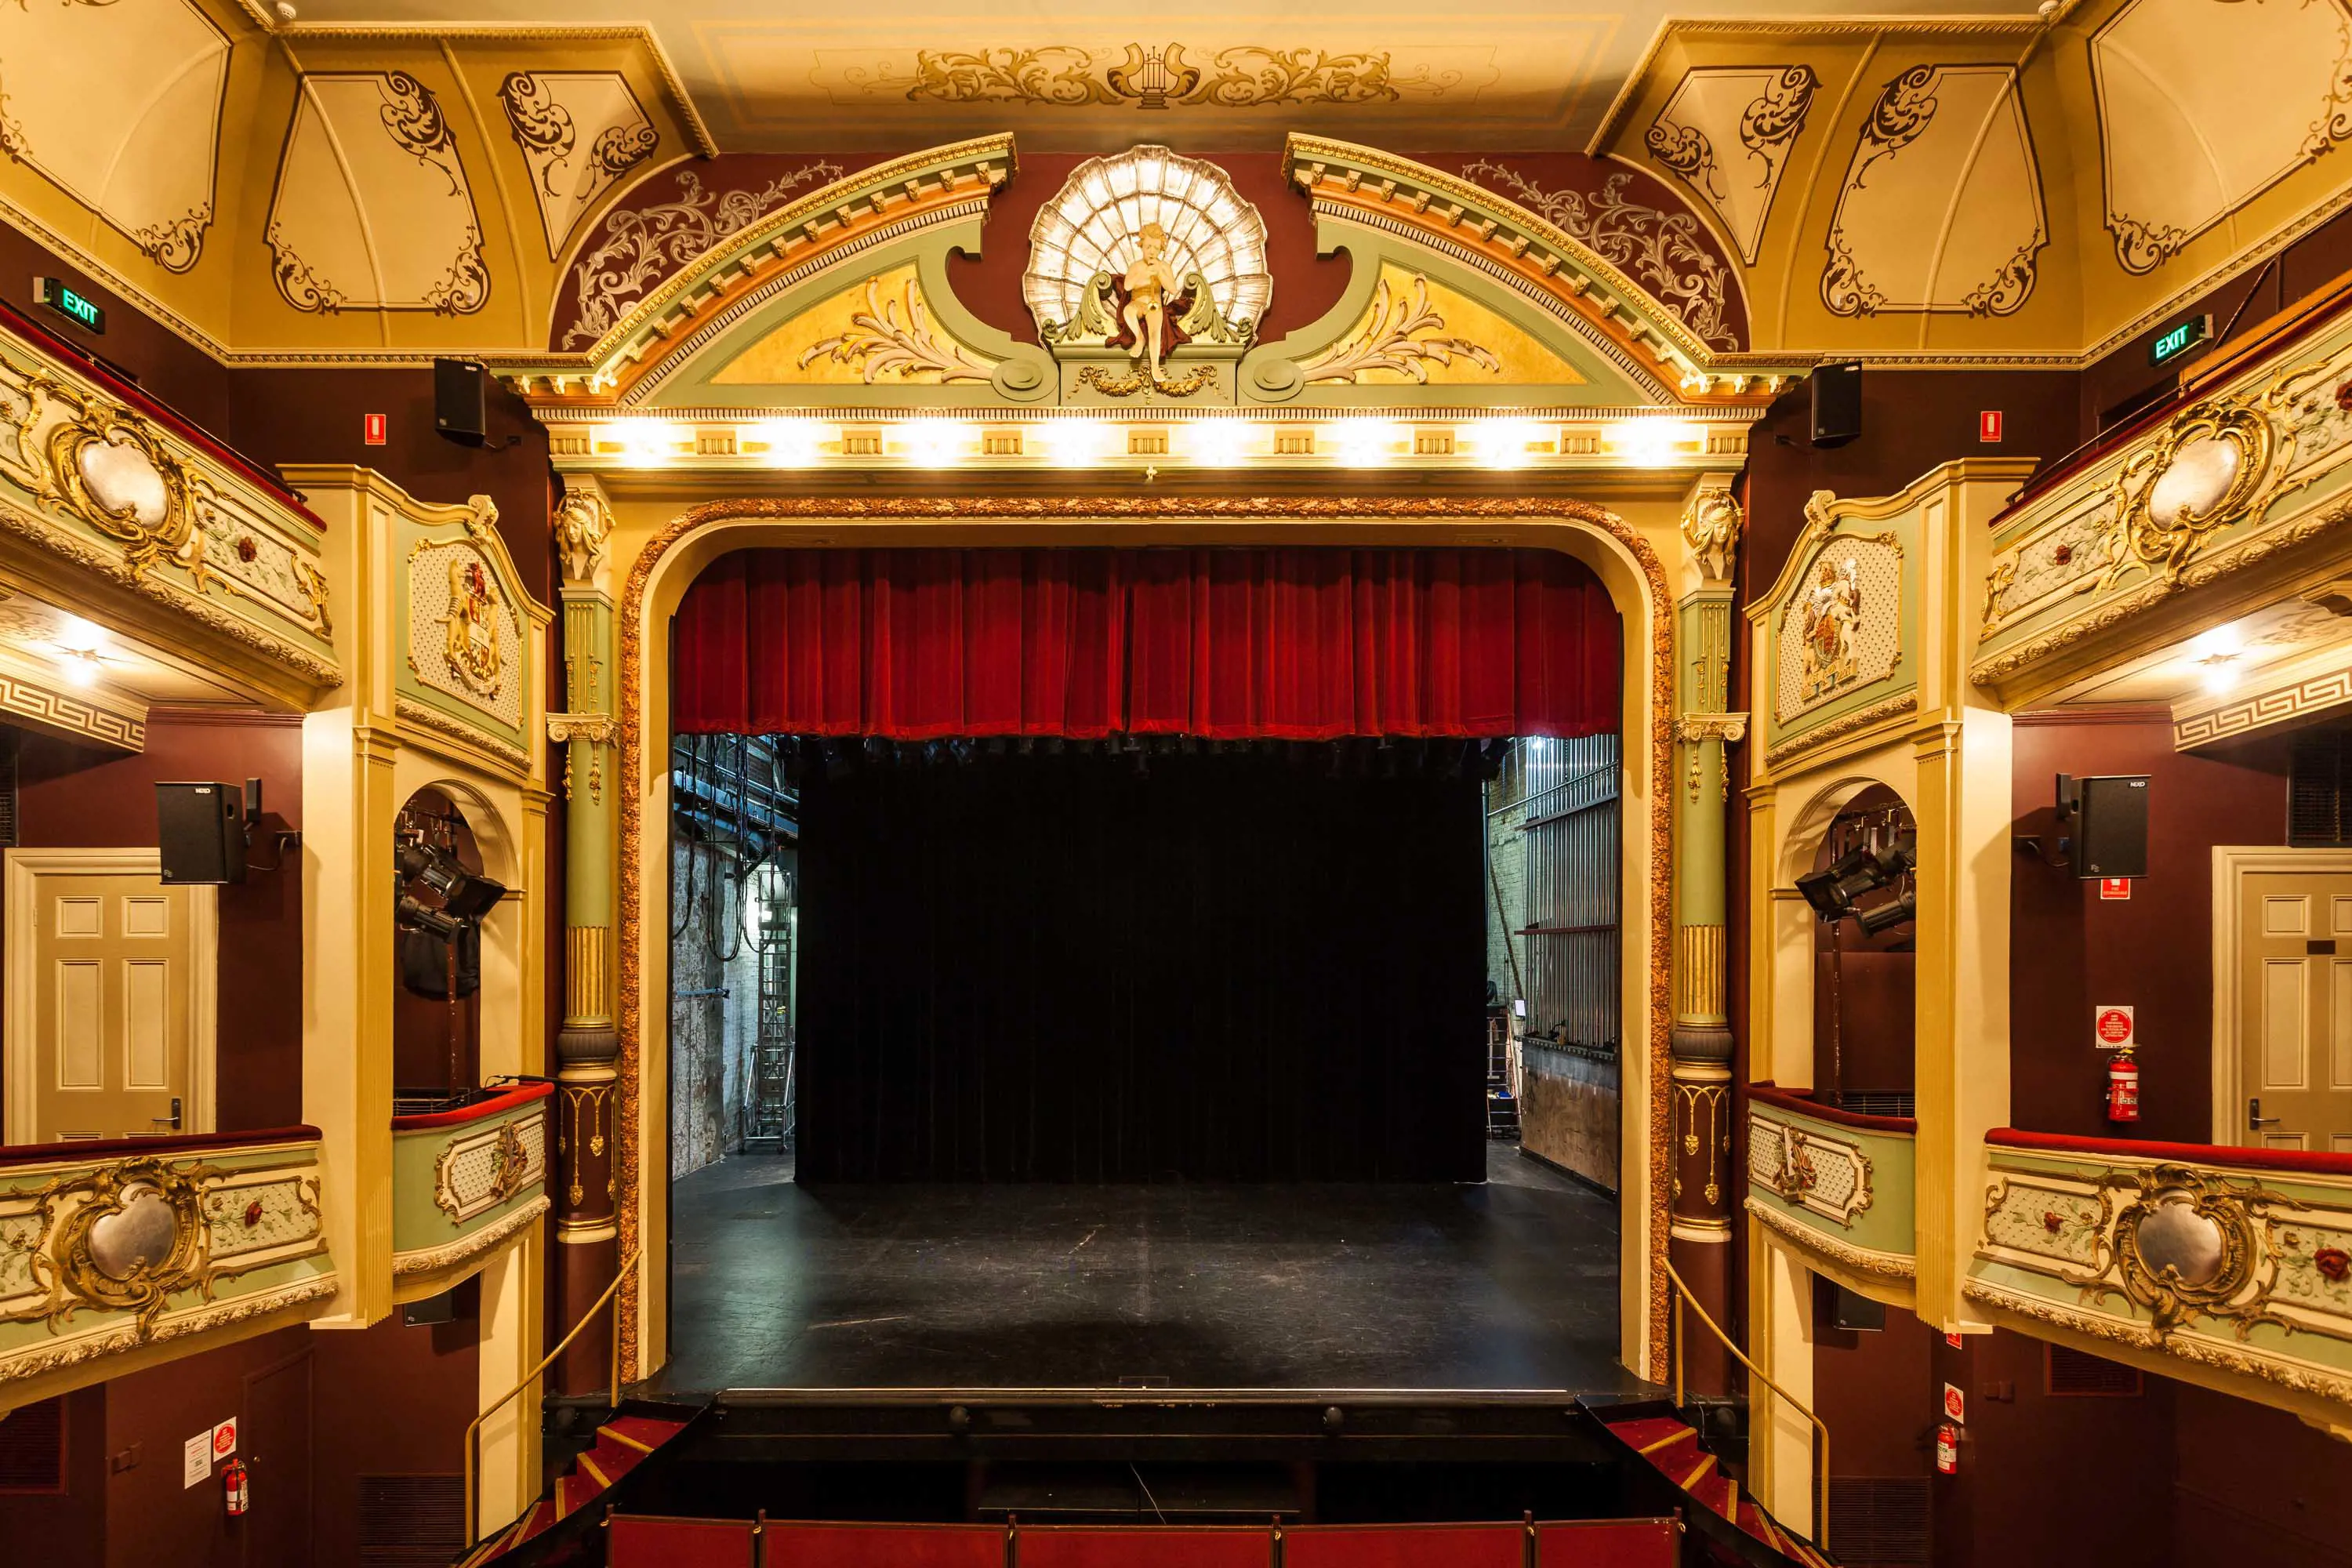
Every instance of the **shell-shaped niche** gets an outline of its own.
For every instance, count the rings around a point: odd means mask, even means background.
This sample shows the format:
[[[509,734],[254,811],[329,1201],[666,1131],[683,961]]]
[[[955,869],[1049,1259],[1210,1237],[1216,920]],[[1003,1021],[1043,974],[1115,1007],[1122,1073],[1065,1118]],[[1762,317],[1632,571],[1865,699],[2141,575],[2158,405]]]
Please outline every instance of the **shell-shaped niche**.
[[[1095,276],[1106,272],[1118,278],[1138,258],[1139,235],[1146,224],[1157,222],[1167,234],[1166,258],[1178,279],[1201,274],[1221,315],[1252,335],[1272,296],[1264,220],[1255,206],[1236,192],[1225,172],[1211,163],[1177,155],[1163,146],[1146,145],[1083,162],[1033,223],[1030,264],[1024,276],[1024,296],[1042,331],[1073,322]]]

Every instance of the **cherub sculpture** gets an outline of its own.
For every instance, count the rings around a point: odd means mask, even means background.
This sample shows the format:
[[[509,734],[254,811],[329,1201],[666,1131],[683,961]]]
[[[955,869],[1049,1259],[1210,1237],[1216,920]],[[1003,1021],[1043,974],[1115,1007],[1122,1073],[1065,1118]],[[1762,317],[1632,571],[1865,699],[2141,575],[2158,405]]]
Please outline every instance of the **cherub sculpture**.
[[[1121,282],[1127,298],[1120,320],[1146,358],[1150,377],[1156,384],[1160,378],[1166,345],[1166,314],[1169,299],[1181,291],[1182,284],[1164,257],[1168,237],[1161,224],[1148,221],[1138,233],[1138,258],[1127,269]]]

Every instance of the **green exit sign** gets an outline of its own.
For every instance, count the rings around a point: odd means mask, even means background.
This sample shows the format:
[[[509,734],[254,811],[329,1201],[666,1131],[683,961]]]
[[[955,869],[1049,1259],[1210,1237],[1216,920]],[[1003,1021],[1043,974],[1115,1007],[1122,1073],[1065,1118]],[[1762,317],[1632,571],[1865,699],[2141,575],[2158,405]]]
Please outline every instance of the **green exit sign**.
[[[60,280],[53,278],[36,278],[35,297],[37,301],[92,332],[102,333],[105,330],[105,312],[100,306]]]
[[[2156,338],[2151,347],[2151,364],[2163,365],[2209,339],[2212,330],[2210,315],[2199,315],[2179,323]]]

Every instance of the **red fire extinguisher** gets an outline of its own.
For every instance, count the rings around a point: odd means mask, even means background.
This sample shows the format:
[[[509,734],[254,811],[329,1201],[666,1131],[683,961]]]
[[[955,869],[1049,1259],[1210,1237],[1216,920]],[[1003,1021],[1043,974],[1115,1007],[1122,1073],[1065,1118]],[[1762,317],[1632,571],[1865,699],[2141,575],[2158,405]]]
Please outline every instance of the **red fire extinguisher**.
[[[233,1459],[223,1468],[226,1513],[233,1517],[246,1515],[249,1506],[247,1467],[241,1459]]]
[[[1958,1430],[1953,1424],[1948,1422],[1937,1426],[1936,1439],[1936,1465],[1938,1472],[1947,1475],[1957,1473]]]
[[[2139,1072],[2130,1049],[2126,1047],[2116,1052],[2109,1064],[2106,1112],[2107,1120],[2117,1122],[2132,1122],[2139,1120]]]

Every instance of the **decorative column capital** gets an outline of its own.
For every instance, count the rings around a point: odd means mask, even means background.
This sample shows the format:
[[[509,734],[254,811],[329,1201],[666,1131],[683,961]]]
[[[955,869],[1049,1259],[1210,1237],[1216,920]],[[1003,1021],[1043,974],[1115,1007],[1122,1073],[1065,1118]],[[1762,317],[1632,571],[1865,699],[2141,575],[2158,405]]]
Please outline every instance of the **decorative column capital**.
[[[1734,743],[1743,741],[1747,731],[1748,715],[1743,712],[1717,712],[1714,713],[1688,713],[1679,716],[1675,721],[1675,734],[1677,741],[1687,743],[1713,741]]]
[[[1697,480],[1686,499],[1680,521],[1681,532],[1698,563],[1703,579],[1709,584],[1728,584],[1744,527],[1744,517],[1727,475],[1704,475]]]

